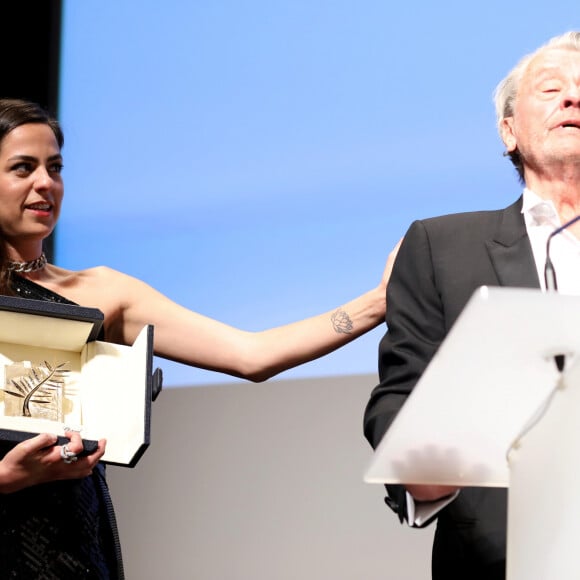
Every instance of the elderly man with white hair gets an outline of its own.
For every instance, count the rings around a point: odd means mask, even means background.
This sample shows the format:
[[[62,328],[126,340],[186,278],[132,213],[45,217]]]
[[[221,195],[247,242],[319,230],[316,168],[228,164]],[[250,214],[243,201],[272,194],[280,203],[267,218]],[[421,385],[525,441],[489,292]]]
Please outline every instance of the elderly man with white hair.
[[[580,32],[569,32],[551,40],[532,54],[523,58],[495,90],[495,99],[499,132],[523,186],[522,196],[507,209],[448,215],[414,222],[408,230],[399,252],[388,288],[387,332],[381,342],[379,352],[380,383],[372,392],[364,417],[365,434],[372,446],[376,447],[475,289],[481,285],[545,288],[544,271],[547,238],[554,230],[580,214]],[[455,489],[442,486],[387,486],[387,504],[405,521],[418,528],[437,520],[433,552],[432,576],[434,580],[496,580],[505,578],[506,522],[506,489],[478,488]],[[558,290],[565,293],[580,294],[580,221],[553,238],[550,255],[558,277]],[[530,328],[533,329],[534,312],[530,312]]]

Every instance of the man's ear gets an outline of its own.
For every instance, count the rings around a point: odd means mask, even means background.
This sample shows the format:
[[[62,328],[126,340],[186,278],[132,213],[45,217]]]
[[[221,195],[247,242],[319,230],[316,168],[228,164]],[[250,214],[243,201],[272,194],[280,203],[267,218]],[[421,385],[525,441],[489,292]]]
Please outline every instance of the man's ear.
[[[506,147],[508,153],[514,152],[517,148],[517,140],[514,131],[514,120],[513,116],[503,118],[500,125],[500,131],[501,137],[503,142]]]

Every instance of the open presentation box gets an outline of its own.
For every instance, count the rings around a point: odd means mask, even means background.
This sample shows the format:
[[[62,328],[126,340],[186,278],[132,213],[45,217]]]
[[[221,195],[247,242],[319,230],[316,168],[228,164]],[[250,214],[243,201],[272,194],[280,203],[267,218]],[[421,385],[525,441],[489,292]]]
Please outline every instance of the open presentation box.
[[[153,326],[146,325],[131,347],[97,340],[104,321],[103,313],[97,309],[0,295],[0,439],[18,442],[42,432],[52,433],[62,437],[66,427],[80,431],[86,453],[94,450],[99,439],[107,439],[106,451],[102,460],[111,464],[134,467],[150,443],[150,425],[151,403],[161,388],[161,372],[152,373],[153,349]]]

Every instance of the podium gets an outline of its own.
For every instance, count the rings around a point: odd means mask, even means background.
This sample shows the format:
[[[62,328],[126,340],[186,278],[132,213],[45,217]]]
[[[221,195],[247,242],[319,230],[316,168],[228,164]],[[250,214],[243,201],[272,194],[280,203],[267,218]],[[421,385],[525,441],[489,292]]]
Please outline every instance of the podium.
[[[578,535],[580,526],[580,296],[569,296],[532,289],[482,287],[476,290],[379,444],[364,475],[365,482],[397,484],[433,484],[488,487],[509,487],[507,549],[507,580],[554,579],[577,580]],[[564,355],[564,367],[561,372],[554,361],[557,355]]]

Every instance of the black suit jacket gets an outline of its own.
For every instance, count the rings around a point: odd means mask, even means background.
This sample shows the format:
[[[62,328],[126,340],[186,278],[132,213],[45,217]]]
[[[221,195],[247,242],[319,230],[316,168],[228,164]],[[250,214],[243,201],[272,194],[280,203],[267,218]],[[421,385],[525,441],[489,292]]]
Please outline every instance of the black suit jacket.
[[[414,222],[409,229],[399,251],[388,287],[387,332],[379,346],[379,369],[380,383],[373,391],[365,412],[364,423],[365,435],[373,447],[377,446],[386,430],[476,288],[483,285],[496,286],[540,287],[530,243],[521,211],[522,198],[504,210],[456,214]],[[505,575],[506,509],[506,491],[502,489],[467,488],[461,491],[457,499],[439,513],[433,553],[433,578],[437,580],[503,579]],[[406,516],[404,488],[389,485],[387,502],[403,520]]]

